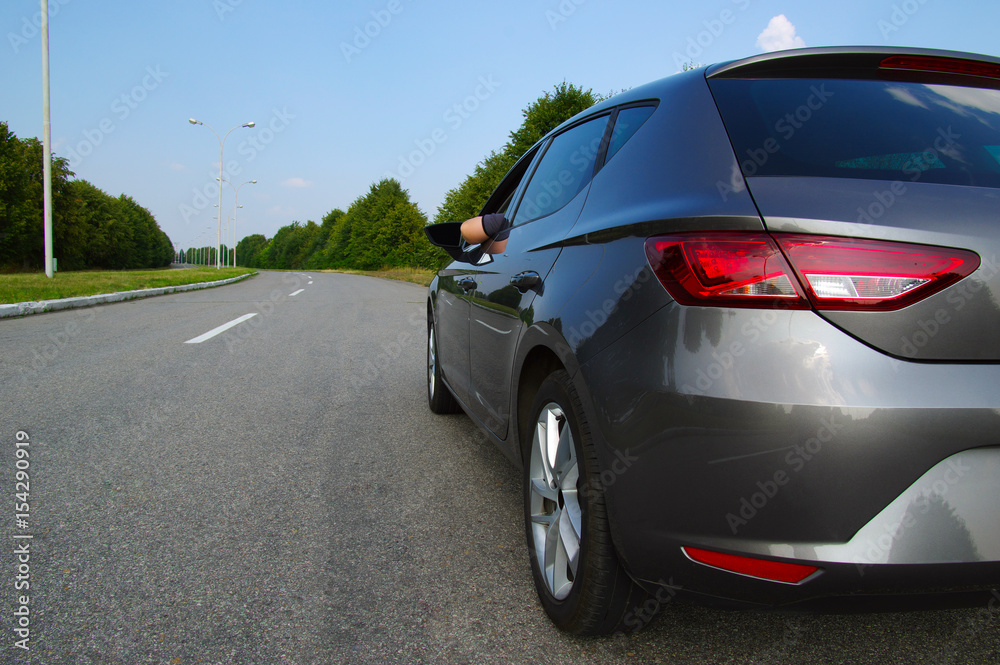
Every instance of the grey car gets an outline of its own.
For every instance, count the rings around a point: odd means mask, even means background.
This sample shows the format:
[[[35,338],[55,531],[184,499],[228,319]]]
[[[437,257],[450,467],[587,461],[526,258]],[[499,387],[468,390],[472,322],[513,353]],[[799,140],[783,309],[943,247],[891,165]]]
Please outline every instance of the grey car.
[[[526,548],[541,604],[560,629],[586,634],[638,629],[675,594],[718,604],[755,607],[827,606],[884,599],[949,604],[1000,603],[1000,510],[1000,58],[951,52],[872,47],[806,49],[762,55],[677,74],[613,97],[562,124],[526,153],[487,201],[482,213],[503,213],[512,226],[505,253],[493,255],[461,242],[456,224],[428,226],[428,236],[456,259],[435,277],[427,297],[429,405],[437,414],[463,410],[523,472]]]

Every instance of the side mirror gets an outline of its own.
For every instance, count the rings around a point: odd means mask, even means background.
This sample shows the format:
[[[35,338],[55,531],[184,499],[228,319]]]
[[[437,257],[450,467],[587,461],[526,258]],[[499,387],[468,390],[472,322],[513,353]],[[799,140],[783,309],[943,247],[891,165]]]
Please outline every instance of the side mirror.
[[[454,258],[458,259],[450,250],[456,250],[460,253],[465,242],[461,235],[461,223],[455,222],[450,223],[442,223],[423,227],[430,244],[443,248]]]
[[[491,261],[492,257],[484,253],[479,246],[470,246],[461,234],[461,222],[451,222],[425,226],[424,231],[430,243],[445,250],[453,260],[476,265],[482,265]]]

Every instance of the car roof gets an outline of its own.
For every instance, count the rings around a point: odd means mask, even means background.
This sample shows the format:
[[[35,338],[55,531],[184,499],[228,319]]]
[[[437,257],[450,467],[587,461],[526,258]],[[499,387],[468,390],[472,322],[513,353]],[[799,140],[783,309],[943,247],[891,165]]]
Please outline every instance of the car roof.
[[[945,59],[956,61],[987,63],[1000,66],[1000,58],[980,54],[932,49],[882,46],[843,46],[796,49],[771,52],[713,65],[706,68],[706,77],[711,78],[725,77],[729,78],[762,75],[790,75],[823,72],[828,76],[846,76],[856,74],[860,69],[875,73],[886,58],[894,56],[908,56]],[[1000,74],[998,70],[993,76]]]
[[[986,75],[995,79],[995,86],[1000,88],[1000,57],[956,51],[923,48],[880,46],[839,46],[794,49],[770,52],[701,67],[672,75],[617,94],[577,114],[549,132],[539,143],[584,119],[624,104],[666,98],[688,85],[697,85],[696,80],[720,78],[740,78],[760,76],[796,76],[877,78],[884,59],[894,56],[907,56],[944,59],[996,66],[996,71]],[[985,81],[989,79],[982,76],[955,75],[957,79]]]

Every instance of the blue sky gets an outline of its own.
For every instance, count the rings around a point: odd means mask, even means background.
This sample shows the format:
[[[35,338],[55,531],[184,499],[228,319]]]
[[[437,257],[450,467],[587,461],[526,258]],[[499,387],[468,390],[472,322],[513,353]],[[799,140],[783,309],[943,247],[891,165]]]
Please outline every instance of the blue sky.
[[[522,108],[563,80],[605,94],[671,75],[688,59],[707,64],[792,46],[880,44],[949,49],[999,55],[1000,4],[994,0],[842,0],[836,3],[783,0],[709,0],[702,2],[579,0],[512,0],[502,3],[414,0],[307,1],[223,0],[121,1],[50,0],[50,61],[54,153],[70,159],[74,172],[114,196],[124,192],[149,209],[177,247],[214,243],[220,143],[208,128],[187,123],[194,116],[222,134],[251,120],[255,128],[236,128],[225,141],[226,176],[235,186],[256,178],[240,189],[237,237],[259,232],[269,237],[291,221],[316,221],[333,208],[345,209],[380,178],[395,175],[430,219],[445,195],[520,125]],[[19,138],[42,137],[41,42],[37,29],[40,1],[5,0],[0,8],[0,117]],[[223,188],[224,220],[234,206],[233,188]]]

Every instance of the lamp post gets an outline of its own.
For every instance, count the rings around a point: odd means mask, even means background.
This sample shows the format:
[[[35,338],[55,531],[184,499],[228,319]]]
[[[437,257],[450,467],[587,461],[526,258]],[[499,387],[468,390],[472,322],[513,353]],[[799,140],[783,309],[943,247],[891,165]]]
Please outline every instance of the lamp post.
[[[234,199],[233,234],[233,267],[236,267],[236,231],[237,213],[238,209],[242,207],[238,203],[238,192],[241,187],[246,184],[257,184],[257,179],[252,179],[254,180],[247,181],[234,188],[235,192]]]
[[[236,267],[236,242],[235,238],[236,234],[235,230],[237,214],[237,210],[244,206],[236,205],[232,213],[232,237],[233,241],[231,261],[231,267]]]
[[[202,125],[208,127],[216,136],[219,141],[220,147],[219,181],[220,180],[218,206],[219,210],[218,221],[217,239],[216,268],[220,269],[220,257],[222,225],[221,213],[222,207],[222,202],[221,183],[223,176],[224,161],[223,158],[223,148],[225,140],[232,131],[240,127],[251,128],[256,124],[252,121],[236,126],[229,130],[224,137],[220,138],[218,133],[209,125],[193,118],[189,118],[189,123],[196,125]]]
[[[215,207],[219,209],[219,214],[221,219],[221,209],[219,205],[217,204],[213,204],[213,207]],[[217,256],[222,253],[221,252],[221,246],[217,246]],[[221,187],[220,185],[220,189],[221,191]],[[227,223],[228,225],[228,221],[227,219]]]
[[[43,89],[43,238],[45,269],[45,273],[48,278],[53,278],[54,272],[53,251],[52,214],[52,169],[51,146],[50,101],[49,66],[48,7],[47,0],[41,0],[41,15],[42,67]]]

